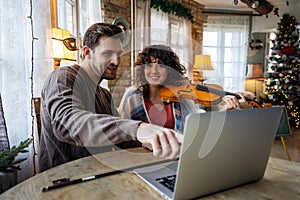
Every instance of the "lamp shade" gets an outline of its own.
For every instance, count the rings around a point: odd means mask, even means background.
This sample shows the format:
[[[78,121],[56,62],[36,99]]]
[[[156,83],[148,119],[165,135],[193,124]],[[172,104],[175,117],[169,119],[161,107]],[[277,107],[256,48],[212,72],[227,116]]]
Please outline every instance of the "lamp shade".
[[[74,54],[75,53],[71,51],[64,45],[63,40],[70,37],[70,35],[69,31],[63,29],[57,28],[52,28],[52,47],[53,57],[54,59],[63,60],[68,60],[75,61],[76,59]]]
[[[263,65],[259,63],[257,64],[248,64],[247,69],[248,67],[248,70],[246,78],[250,79],[253,78],[260,78],[264,77],[263,70],[262,71]]]
[[[196,55],[195,58],[194,63],[193,70],[213,70],[211,62],[210,55]]]

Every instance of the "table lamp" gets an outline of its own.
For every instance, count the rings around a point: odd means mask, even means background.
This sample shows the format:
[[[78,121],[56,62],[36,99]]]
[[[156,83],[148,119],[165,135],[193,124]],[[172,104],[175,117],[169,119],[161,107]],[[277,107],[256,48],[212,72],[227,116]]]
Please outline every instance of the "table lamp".
[[[248,69],[246,77],[248,79],[263,78],[264,76],[263,69],[262,71],[263,65],[259,63],[255,64],[248,64],[247,67],[247,71]]]
[[[210,55],[195,55],[193,70],[193,76],[194,82],[202,82],[206,79],[205,78],[203,74],[203,70],[213,70],[213,67],[212,67]]]
[[[55,69],[61,66],[60,65],[61,61],[76,61],[74,51],[78,50],[76,46],[76,42],[75,38],[71,38],[70,35],[69,31],[63,29],[57,28],[52,28],[52,50],[54,61],[54,69]]]

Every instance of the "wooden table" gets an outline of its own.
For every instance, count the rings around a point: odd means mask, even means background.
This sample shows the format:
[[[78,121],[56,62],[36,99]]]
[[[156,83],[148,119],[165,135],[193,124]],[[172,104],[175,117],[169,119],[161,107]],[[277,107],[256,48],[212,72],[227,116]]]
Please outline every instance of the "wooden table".
[[[64,199],[69,200],[74,199],[78,200],[83,199],[94,200],[103,199],[162,199],[162,197],[132,172],[127,172],[85,182],[45,192],[41,192],[41,187],[51,185],[53,180],[59,179],[64,177],[73,179],[107,172],[117,169],[121,169],[163,160],[163,159],[154,157],[146,150],[141,148],[110,152],[84,158],[64,164],[41,173],[19,184],[0,195],[0,199],[16,199],[29,200],[38,199],[47,200],[49,199],[60,200]],[[300,195],[300,163],[293,162],[275,158],[270,158],[264,178],[257,182],[242,186],[204,197],[203,199],[250,199],[248,200],[259,199],[299,199]]]

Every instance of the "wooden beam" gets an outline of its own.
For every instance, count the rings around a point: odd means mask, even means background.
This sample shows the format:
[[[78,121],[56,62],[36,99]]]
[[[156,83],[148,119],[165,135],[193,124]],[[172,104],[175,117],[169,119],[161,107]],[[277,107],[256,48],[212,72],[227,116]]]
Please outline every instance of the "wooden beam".
[[[205,10],[201,13],[206,14],[214,14],[229,15],[233,15],[248,16],[263,16],[263,14],[246,13],[231,12],[221,11],[213,11]]]
[[[57,9],[57,1],[55,0],[50,0],[50,6],[51,20],[51,24],[52,28],[58,28],[58,24]]]

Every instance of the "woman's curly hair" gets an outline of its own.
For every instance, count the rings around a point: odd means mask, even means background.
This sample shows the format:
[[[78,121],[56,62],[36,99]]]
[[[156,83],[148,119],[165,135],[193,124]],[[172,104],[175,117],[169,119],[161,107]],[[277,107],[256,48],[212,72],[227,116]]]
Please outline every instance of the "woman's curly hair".
[[[149,85],[145,77],[144,70],[145,65],[151,63],[151,57],[155,57],[154,58],[159,60],[159,63],[169,67],[170,70],[168,72],[167,78],[163,85],[170,85],[185,78],[184,75],[186,72],[186,68],[181,64],[180,63],[179,58],[176,54],[170,47],[163,45],[152,45],[144,48],[142,52],[138,54],[138,55],[135,62],[136,74],[136,84],[137,86],[142,92],[145,97],[149,97],[150,92],[149,89]]]

